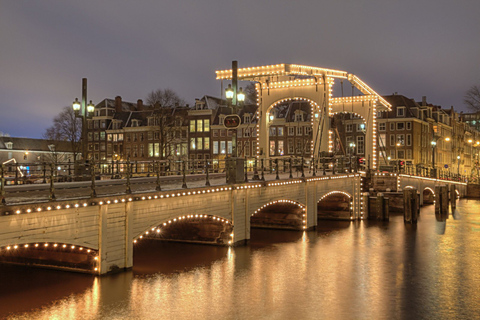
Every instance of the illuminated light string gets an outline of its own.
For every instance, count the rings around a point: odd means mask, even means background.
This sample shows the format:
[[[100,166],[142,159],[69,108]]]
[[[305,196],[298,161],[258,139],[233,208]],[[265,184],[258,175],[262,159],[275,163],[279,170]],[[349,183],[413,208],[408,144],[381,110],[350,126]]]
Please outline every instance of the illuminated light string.
[[[217,192],[228,191],[232,190],[232,187],[221,187],[219,188],[211,188],[206,190],[202,190],[185,192],[175,192],[166,194],[150,196],[144,196],[137,198],[126,198],[110,200],[104,200],[97,202],[99,203],[93,202],[89,204],[85,202],[81,203],[52,206],[44,206],[29,208],[23,210],[19,209],[14,210],[13,213],[17,214],[39,212],[64,209],[76,208],[99,205],[108,205],[114,203],[116,204],[120,202],[124,203],[129,202],[141,200],[148,200],[182,196],[195,195]],[[263,185],[251,185],[250,188],[255,188],[260,187]],[[7,211],[3,214],[8,215],[11,213]]]
[[[136,244],[140,240],[141,240],[145,237],[151,235],[160,234],[162,231],[161,227],[166,227],[172,224],[183,221],[188,220],[202,219],[203,220],[211,220],[216,221],[222,223],[226,225],[230,225],[233,227],[232,223],[228,219],[221,217],[211,215],[203,214],[188,214],[190,215],[185,215],[174,218],[164,222],[159,225],[156,225],[147,229],[147,230],[138,236],[133,238],[133,243]],[[233,238],[233,233],[231,235]]]
[[[270,201],[269,203],[265,204],[256,210],[251,215],[251,217],[258,213],[263,209],[269,206],[277,204],[284,204],[286,203],[295,205],[302,209],[302,217],[303,229],[307,229],[306,207],[307,206],[302,205],[302,204],[295,201],[285,199],[281,199],[279,200]]]

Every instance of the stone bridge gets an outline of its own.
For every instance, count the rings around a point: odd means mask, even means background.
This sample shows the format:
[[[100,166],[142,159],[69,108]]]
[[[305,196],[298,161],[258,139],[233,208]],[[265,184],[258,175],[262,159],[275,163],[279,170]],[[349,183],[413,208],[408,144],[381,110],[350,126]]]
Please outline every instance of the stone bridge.
[[[132,267],[134,245],[146,238],[155,238],[170,229],[173,240],[180,240],[187,227],[194,225],[197,231],[202,226],[209,226],[208,230],[197,232],[197,238],[189,240],[199,242],[205,234],[217,230],[216,243],[228,245],[242,244],[249,239],[252,219],[274,209],[276,218],[267,222],[274,227],[283,220],[291,222],[282,226],[300,230],[315,228],[319,217],[319,202],[340,195],[346,200],[347,219],[362,219],[366,214],[362,196],[363,178],[358,174],[339,175],[244,183],[240,184],[132,194],[95,198],[0,207],[0,254],[2,260],[15,263],[69,268],[99,274]],[[256,224],[266,222],[262,217]],[[179,226],[175,232],[175,225]]]

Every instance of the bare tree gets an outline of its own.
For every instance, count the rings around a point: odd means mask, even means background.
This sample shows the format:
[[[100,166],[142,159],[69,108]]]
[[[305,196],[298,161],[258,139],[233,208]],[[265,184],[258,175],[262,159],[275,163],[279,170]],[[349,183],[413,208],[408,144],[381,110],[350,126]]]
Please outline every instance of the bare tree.
[[[245,87],[244,92],[246,97],[245,98],[245,104],[256,104],[257,102],[257,95],[254,82],[249,82],[249,84]]]
[[[474,85],[466,92],[464,98],[464,102],[467,106],[467,107],[473,111],[480,111],[480,86],[476,85]]]
[[[184,125],[187,113],[187,108],[181,106],[185,104],[183,99],[179,97],[177,93],[170,89],[159,89],[148,93],[146,100],[147,104],[154,106],[153,117],[154,124],[158,129],[159,158],[162,160],[171,158],[176,156],[176,147],[186,140],[186,136],[181,127]]]
[[[172,90],[167,88],[168,89],[158,89],[153,91],[148,94],[146,100],[147,104],[154,106],[154,105],[158,104],[162,107],[173,107],[177,105],[184,105],[185,101],[179,97],[177,93]]]
[[[81,132],[81,128],[82,124],[80,119],[75,117],[75,114],[72,108],[68,106],[62,108],[62,111],[58,115],[54,117],[52,127],[47,128],[43,136],[46,139],[55,147],[51,148],[56,152],[56,144],[60,141],[66,141],[70,143],[73,155],[73,159],[76,159],[77,153],[79,153],[80,146]]]

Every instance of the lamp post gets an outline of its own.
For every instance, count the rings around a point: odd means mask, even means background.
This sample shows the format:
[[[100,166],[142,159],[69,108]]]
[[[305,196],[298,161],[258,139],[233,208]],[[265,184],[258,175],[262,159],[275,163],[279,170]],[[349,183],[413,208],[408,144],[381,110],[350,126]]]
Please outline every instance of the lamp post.
[[[244,159],[238,159],[237,140],[237,129],[241,122],[238,115],[237,102],[242,104],[246,98],[241,87],[237,92],[238,70],[238,65],[237,61],[232,61],[232,83],[228,85],[227,89],[225,91],[226,97],[231,114],[225,117],[224,126],[228,129],[232,129],[232,151],[230,159],[227,161],[228,167],[227,183],[232,183],[245,182]]]
[[[432,173],[433,177],[436,178],[436,174],[435,161],[435,149],[437,142],[434,140],[431,141],[432,151],[432,168],[433,166]]]
[[[81,140],[81,146],[82,158],[84,162],[87,157],[87,129],[86,122],[87,118],[92,118],[95,107],[90,99],[90,103],[87,105],[86,100],[87,102],[87,79],[83,77],[82,82],[82,99],[81,104],[76,97],[72,105],[76,117],[82,119]]]
[[[460,160],[461,158],[459,154],[457,157],[458,165],[457,170],[457,174],[460,178],[459,170],[460,164]]]
[[[353,142],[352,141],[349,145],[349,146],[351,149],[350,164],[350,171],[352,171],[352,164],[354,155],[355,147],[355,143]]]

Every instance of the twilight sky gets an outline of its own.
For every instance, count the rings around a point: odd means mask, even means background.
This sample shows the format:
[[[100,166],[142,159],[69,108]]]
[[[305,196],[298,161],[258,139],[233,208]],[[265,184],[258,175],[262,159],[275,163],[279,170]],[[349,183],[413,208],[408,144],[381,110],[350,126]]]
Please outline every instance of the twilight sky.
[[[215,79],[215,70],[231,68],[231,60],[238,60],[239,67],[284,63],[294,63],[343,70],[357,75],[381,95],[396,93],[418,100],[425,95],[430,103],[466,111],[462,101],[465,91],[474,84],[480,85],[480,0],[372,0],[338,0],[334,1],[272,0],[215,1],[211,0],[138,0],[134,1],[94,0],[71,1],[61,0],[30,1],[24,0],[0,0],[0,131],[15,136],[40,137],[63,106],[71,105],[75,97],[81,98],[81,78],[88,77],[88,96],[94,103],[120,95],[126,102],[144,98],[152,89],[172,88],[191,105],[205,94],[220,96],[220,82]]]

